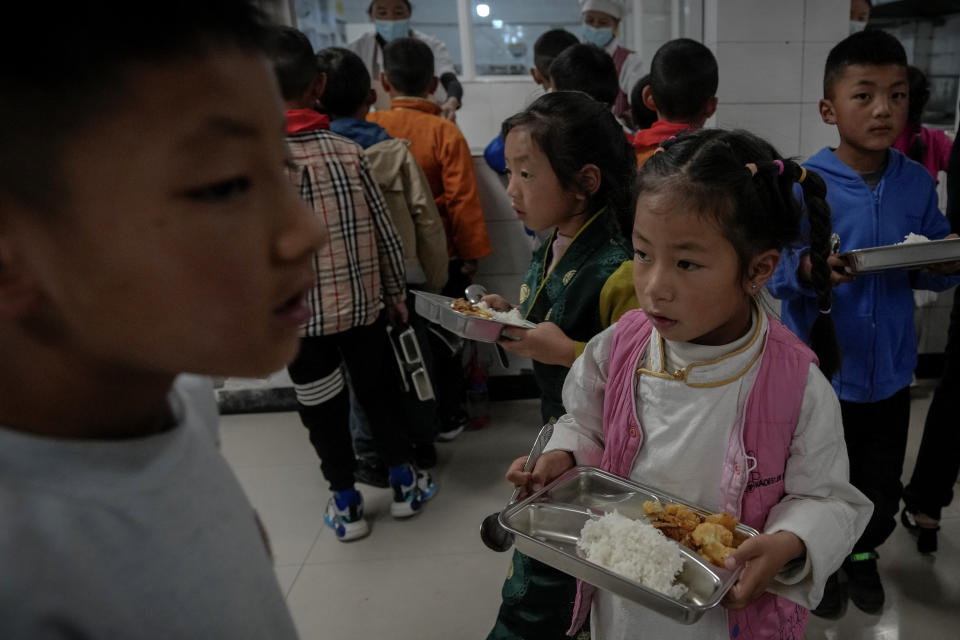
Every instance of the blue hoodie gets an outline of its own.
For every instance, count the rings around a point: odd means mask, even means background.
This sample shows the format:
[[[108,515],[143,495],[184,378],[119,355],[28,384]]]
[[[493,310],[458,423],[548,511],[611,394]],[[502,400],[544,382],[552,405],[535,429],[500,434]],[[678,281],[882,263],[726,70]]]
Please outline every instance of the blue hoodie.
[[[339,134],[352,140],[365,149],[375,144],[391,138],[384,128],[375,123],[355,118],[347,117],[345,118],[339,118],[331,121],[330,128],[334,132]]]
[[[922,271],[891,270],[860,275],[852,282],[839,285],[833,289],[832,313],[842,356],[842,365],[831,381],[841,400],[862,403],[884,400],[910,384],[917,361],[917,339],[915,334],[913,289],[945,290],[960,282],[957,277],[936,276]],[[873,191],[858,174],[838,159],[831,149],[824,148],[805,163],[806,167],[817,172],[825,180],[834,229],[841,239],[841,253],[855,249],[901,243],[910,232],[938,240],[950,233],[949,223],[939,210],[934,181],[924,167],[891,148],[889,162],[879,183]],[[774,296],[783,300],[782,312],[784,323],[802,339],[807,339],[818,313],[814,291],[810,286],[799,282],[797,272],[801,256],[808,251],[808,246],[795,246],[783,250],[779,264],[767,287]]]

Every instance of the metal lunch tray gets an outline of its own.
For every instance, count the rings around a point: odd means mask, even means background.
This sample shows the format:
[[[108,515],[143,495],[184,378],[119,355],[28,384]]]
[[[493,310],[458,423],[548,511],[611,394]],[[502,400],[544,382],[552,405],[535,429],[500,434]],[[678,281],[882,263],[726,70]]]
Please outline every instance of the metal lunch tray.
[[[500,515],[500,524],[513,534],[516,548],[527,555],[596,586],[638,603],[684,624],[693,624],[708,610],[716,606],[738,578],[740,569],[732,571],[714,566],[695,552],[680,545],[686,560],[677,580],[689,589],[679,600],[661,593],[585,559],[577,549],[580,532],[587,519],[599,517],[614,510],[631,519],[648,521],[642,509],[645,500],[680,504],[703,516],[711,515],[709,511],[656,489],[639,484],[594,467],[579,466],[570,469],[541,490],[502,511]],[[735,528],[735,540],[760,535],[757,530],[740,523]]]
[[[504,327],[535,328],[535,323],[526,321],[521,325],[500,322],[496,320],[466,315],[453,309],[450,304],[455,300],[449,297],[414,290],[416,312],[426,320],[440,325],[449,331],[461,337],[475,341],[495,343],[499,338]]]
[[[839,255],[843,258],[847,258],[849,264],[847,271],[854,274],[874,272],[891,269],[920,267],[925,265],[960,260],[960,238],[952,238],[915,243],[891,245],[853,250]]]

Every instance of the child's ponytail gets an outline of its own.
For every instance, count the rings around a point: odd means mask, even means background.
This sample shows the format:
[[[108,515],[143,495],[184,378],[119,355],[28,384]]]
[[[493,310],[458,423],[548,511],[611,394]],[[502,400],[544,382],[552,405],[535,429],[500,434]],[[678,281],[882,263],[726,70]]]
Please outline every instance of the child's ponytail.
[[[839,369],[841,358],[834,325],[831,318],[832,297],[831,268],[827,260],[833,250],[832,229],[830,209],[826,201],[826,185],[818,174],[803,167],[789,160],[790,172],[802,189],[810,230],[811,284],[817,295],[818,316],[811,328],[809,343],[818,357],[821,370],[828,379]]]

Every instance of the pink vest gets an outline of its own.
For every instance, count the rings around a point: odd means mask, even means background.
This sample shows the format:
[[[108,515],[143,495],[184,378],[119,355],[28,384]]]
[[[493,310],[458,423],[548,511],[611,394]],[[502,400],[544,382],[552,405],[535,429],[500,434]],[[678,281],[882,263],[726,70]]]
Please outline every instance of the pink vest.
[[[734,515],[748,525],[762,532],[768,512],[784,496],[784,475],[791,441],[798,420],[810,364],[817,361],[815,355],[781,323],[768,315],[768,332],[756,379],[746,402],[745,419],[734,426],[725,454],[719,500],[720,510]],[[626,312],[617,323],[612,344],[604,402],[604,450],[600,468],[627,478],[643,439],[643,432],[639,424],[634,381],[635,371],[646,351],[653,328],[641,309]],[[742,611],[728,611],[730,637],[737,640],[777,638],[801,640],[809,617],[809,610],[786,599],[767,592]],[[596,588],[579,580],[570,636],[583,624]]]

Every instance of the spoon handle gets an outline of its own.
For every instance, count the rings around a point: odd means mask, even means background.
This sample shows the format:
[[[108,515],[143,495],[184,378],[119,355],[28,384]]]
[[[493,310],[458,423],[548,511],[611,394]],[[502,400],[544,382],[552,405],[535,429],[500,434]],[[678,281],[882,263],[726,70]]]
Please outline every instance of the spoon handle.
[[[541,429],[533,445],[522,470],[528,472],[533,469],[545,446],[552,436],[554,425],[553,423],[547,423]],[[510,506],[516,502],[522,487],[517,485],[507,505]]]

